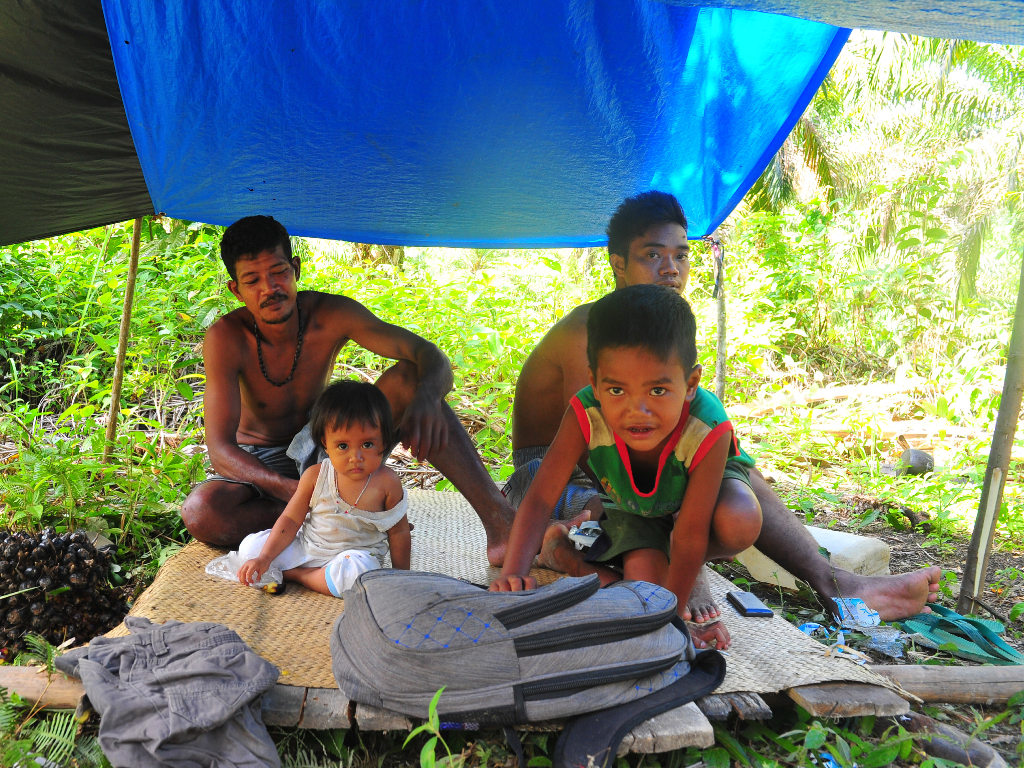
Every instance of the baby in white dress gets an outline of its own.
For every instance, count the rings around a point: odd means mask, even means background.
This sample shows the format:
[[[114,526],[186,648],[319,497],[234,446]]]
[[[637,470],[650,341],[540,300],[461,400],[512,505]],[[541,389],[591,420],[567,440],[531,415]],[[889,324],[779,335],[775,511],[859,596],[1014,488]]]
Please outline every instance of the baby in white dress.
[[[381,567],[390,549],[392,568],[410,569],[411,536],[406,511],[408,498],[397,475],[383,463],[396,440],[389,403],[381,391],[371,384],[347,380],[334,383],[323,392],[312,407],[310,425],[313,438],[325,448],[329,458],[303,473],[296,491],[272,529],[249,535],[239,545],[239,553],[246,561],[237,574],[242,584],[255,584],[272,564],[282,569],[286,580],[298,582],[310,589],[340,597],[362,573]]]

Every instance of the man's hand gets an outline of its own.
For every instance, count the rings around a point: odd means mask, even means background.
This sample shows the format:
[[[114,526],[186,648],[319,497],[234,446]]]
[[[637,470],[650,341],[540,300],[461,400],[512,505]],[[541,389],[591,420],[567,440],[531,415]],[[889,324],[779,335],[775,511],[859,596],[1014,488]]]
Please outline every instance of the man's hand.
[[[713,647],[717,650],[727,650],[731,644],[731,638],[725,626],[719,621],[713,622],[699,625],[689,624],[688,628],[696,649],[701,650],[709,647],[713,640],[715,643]]]
[[[448,444],[448,426],[443,409],[443,404],[440,399],[422,395],[418,392],[406,409],[399,427],[399,436],[404,447],[419,461],[423,461],[436,451],[443,450]]]
[[[505,592],[526,591],[536,589],[537,585],[536,579],[530,576],[501,576],[493,581],[489,588],[490,592]]]
[[[269,563],[263,563],[260,558],[247,560],[239,570],[237,575],[241,584],[248,586],[256,584],[269,568]]]

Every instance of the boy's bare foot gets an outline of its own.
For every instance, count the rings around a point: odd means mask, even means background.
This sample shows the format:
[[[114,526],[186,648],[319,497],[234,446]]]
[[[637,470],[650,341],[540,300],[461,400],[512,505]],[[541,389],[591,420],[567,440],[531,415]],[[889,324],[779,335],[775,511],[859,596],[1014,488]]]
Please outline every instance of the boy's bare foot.
[[[570,575],[577,575],[576,570],[580,560],[573,544],[568,538],[568,529],[563,523],[556,523],[549,526],[544,536],[540,552],[538,556],[538,563],[545,568]]]
[[[688,628],[695,647],[699,650],[709,647],[714,640],[713,647],[717,650],[727,650],[731,644],[731,636],[720,620],[715,622],[699,625],[689,624]]]
[[[552,520],[551,525],[561,525],[565,526],[567,530],[573,526],[578,526],[585,522],[588,522],[591,518],[591,512],[585,508],[581,513],[569,520],[564,521]]]
[[[706,566],[702,566],[698,574],[687,604],[683,611],[682,618],[687,621],[702,623],[715,619],[721,615],[719,608],[712,597],[706,573]]]

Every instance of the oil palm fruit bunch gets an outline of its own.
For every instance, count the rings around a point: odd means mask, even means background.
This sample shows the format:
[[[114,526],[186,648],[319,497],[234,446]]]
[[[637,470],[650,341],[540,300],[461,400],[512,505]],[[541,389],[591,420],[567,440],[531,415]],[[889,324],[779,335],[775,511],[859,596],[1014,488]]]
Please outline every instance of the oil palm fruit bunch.
[[[96,549],[82,531],[58,534],[53,528],[46,528],[40,533],[0,531],[0,657],[25,650],[24,636],[29,633],[38,634],[55,646],[72,637],[81,645],[116,626],[128,611],[108,583],[110,561],[108,552]]]

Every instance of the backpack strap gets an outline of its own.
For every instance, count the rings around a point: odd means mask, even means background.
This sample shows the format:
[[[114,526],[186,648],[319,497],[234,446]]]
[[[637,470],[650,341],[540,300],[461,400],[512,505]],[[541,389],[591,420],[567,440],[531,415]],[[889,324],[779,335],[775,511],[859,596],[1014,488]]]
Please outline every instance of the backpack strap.
[[[674,709],[711,693],[723,682],[726,667],[724,658],[715,650],[699,652],[691,664],[691,671],[681,679],[654,693],[620,706],[579,716],[568,723],[560,734],[552,756],[553,768],[576,768],[581,765],[596,768],[611,768],[614,764],[618,748],[622,740],[636,725],[669,710]]]
[[[506,740],[510,748],[516,756],[517,762],[517,768],[527,768],[527,761],[526,761],[522,744],[515,730],[509,726],[505,726],[503,730]]]

